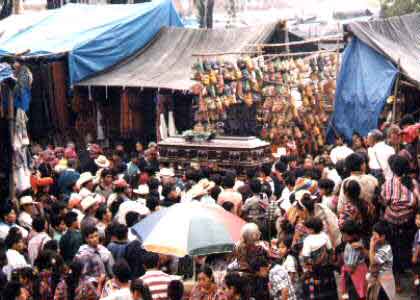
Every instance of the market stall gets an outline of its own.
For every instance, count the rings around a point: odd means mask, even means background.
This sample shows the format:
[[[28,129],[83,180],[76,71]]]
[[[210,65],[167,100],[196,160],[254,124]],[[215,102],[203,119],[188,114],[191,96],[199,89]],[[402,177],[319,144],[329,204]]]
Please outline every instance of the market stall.
[[[339,54],[335,51],[317,51],[291,54],[285,53],[264,55],[262,49],[257,52],[237,53],[237,57],[231,58],[234,53],[204,54],[197,54],[197,61],[193,67],[193,77],[196,81],[191,90],[195,97],[196,108],[194,118],[196,123],[194,131],[199,132],[213,132],[219,135],[233,135],[237,132],[244,136],[255,135],[271,143],[274,153],[307,154],[317,154],[321,152],[325,144],[327,127],[335,96],[335,80],[339,63]],[[239,109],[243,111],[239,117],[231,112]],[[287,46],[294,43],[284,43],[277,46]],[[259,50],[267,45],[256,45]],[[231,123],[236,125],[233,129]]]

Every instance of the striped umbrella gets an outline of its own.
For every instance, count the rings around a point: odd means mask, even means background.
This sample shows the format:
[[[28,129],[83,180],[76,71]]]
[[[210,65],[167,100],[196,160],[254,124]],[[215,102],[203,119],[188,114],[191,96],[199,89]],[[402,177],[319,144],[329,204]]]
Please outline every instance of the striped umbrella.
[[[142,239],[146,250],[153,252],[181,257],[188,255],[192,256],[231,252],[235,243],[239,240],[241,228],[245,223],[242,219],[226,211],[221,207],[217,205],[207,205],[194,201],[195,202],[176,204],[168,208],[164,208],[150,215],[137,224],[133,228]]]

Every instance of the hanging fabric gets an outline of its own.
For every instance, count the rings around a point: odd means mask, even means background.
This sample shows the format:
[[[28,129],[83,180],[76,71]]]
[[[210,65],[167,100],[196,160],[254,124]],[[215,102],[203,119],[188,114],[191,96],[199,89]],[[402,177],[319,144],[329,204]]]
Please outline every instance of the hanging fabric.
[[[164,113],[161,113],[160,116],[160,127],[159,127],[161,139],[166,139],[168,136],[168,129],[167,127],[165,118]]]
[[[178,134],[175,123],[173,111],[169,111],[168,114],[168,130],[169,136],[174,136]]]

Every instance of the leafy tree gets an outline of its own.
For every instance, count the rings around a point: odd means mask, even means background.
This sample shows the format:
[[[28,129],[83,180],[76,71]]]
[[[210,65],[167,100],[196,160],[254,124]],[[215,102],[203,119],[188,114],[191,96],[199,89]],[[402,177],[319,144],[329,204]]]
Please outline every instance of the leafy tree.
[[[400,16],[406,14],[414,13],[416,12],[420,12],[420,0],[381,0],[381,14],[383,17],[387,17]]]

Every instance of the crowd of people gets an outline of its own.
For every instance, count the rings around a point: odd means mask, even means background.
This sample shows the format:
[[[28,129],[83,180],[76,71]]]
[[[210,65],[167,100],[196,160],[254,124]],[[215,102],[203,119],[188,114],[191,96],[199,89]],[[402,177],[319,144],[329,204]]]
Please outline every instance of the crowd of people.
[[[49,146],[44,150],[38,145],[32,145],[32,164],[31,189],[20,192],[15,199],[2,199],[0,229],[0,290],[3,299],[106,300],[165,300],[169,299],[216,300],[275,299],[280,300],[394,299],[402,291],[401,280],[407,271],[412,270],[412,289],[418,292],[420,285],[420,207],[418,156],[418,126],[408,116],[399,124],[371,132],[366,139],[355,133],[350,147],[339,136],[334,147],[315,157],[282,156],[276,162],[238,174],[233,170],[220,170],[210,165],[193,164],[185,169],[160,163],[157,144],[151,142],[145,150],[139,142],[131,154],[120,144],[113,149],[102,149],[98,144],[89,144],[87,149],[77,149],[72,142],[64,147]],[[178,203],[199,201],[209,205],[217,205],[245,220],[240,239],[231,253],[214,254],[203,257],[175,257],[149,252],[143,247],[141,237],[132,227],[149,215]],[[197,278],[191,287],[187,279]]]

